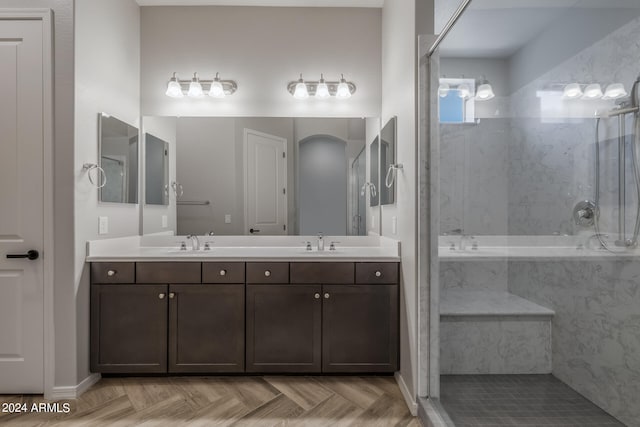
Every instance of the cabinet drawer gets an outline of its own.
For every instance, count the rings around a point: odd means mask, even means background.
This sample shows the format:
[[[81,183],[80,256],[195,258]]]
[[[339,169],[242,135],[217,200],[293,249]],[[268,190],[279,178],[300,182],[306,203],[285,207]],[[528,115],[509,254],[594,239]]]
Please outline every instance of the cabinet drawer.
[[[356,283],[363,284],[393,284],[398,283],[399,279],[398,274],[398,263],[356,263]]]
[[[101,262],[99,263],[91,263],[91,282],[98,284],[125,283],[131,284],[135,282],[135,263],[121,262]]]
[[[136,283],[166,283],[170,284],[181,283],[201,283],[201,263],[187,262],[144,262],[136,264]]]
[[[289,283],[289,263],[248,263],[246,267],[247,283],[258,283],[278,284]]]
[[[225,283],[232,284],[245,282],[245,263],[210,262],[202,264],[202,283]]]
[[[354,264],[347,262],[342,263],[310,262],[302,263],[290,263],[290,273],[291,283],[310,284],[350,284],[354,283]]]

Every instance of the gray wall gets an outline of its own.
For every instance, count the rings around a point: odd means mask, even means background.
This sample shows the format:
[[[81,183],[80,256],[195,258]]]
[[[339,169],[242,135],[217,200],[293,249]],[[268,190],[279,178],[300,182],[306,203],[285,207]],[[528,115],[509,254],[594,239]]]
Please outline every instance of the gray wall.
[[[142,111],[144,115],[179,116],[320,117],[374,117],[380,115],[381,57],[381,10],[376,8],[352,8],[216,7],[142,7]],[[197,71],[202,78],[212,78],[218,71],[222,79],[235,79],[240,87],[235,94],[222,100],[177,100],[165,96],[166,83],[172,72],[178,72],[181,78],[188,79]],[[333,99],[326,102],[301,102],[293,98],[286,89],[288,83],[298,78],[301,72],[306,80],[318,80],[322,72],[327,80],[339,79],[341,73],[356,83],[358,90],[346,103]]]

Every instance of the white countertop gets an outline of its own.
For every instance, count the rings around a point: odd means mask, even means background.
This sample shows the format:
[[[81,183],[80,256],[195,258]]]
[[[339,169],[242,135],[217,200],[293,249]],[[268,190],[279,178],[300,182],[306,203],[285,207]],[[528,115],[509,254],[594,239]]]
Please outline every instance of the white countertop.
[[[266,262],[362,262],[367,261],[390,262],[400,262],[399,241],[377,236],[338,237],[334,238],[327,236],[324,251],[317,250],[315,237],[303,236],[228,236],[200,237],[201,248],[205,242],[210,242],[211,250],[191,250],[191,244],[187,242],[188,251],[180,251],[180,243],[186,239],[180,236],[134,236],[130,237],[90,241],[87,245],[87,262],[120,262],[124,261],[169,262],[237,261]],[[306,251],[303,241],[310,241],[314,247],[312,251]],[[330,241],[338,241],[335,251],[329,251]]]

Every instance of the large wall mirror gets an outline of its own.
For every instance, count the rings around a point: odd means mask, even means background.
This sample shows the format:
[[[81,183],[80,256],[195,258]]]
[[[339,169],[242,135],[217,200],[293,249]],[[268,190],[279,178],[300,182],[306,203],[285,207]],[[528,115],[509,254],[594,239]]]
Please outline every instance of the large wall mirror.
[[[99,118],[99,164],[104,173],[101,177],[99,196],[100,202],[117,203],[138,203],[138,129],[105,113],[100,113]]]
[[[395,201],[396,176],[397,170],[394,169],[396,153],[396,117],[392,117],[384,126],[381,131],[380,136],[381,143],[380,146],[380,161],[382,176],[382,180],[380,187],[380,201],[381,205],[393,204]]]
[[[201,235],[212,232],[216,235],[314,235],[318,233],[329,235],[366,235],[373,230],[368,222],[371,196],[367,190],[366,177],[372,173],[367,154],[369,148],[367,142],[375,140],[379,131],[379,119],[345,118],[183,117],[144,117],[144,131],[158,136],[156,140],[146,137],[145,171],[158,170],[158,179],[165,175],[169,195],[164,207],[145,205],[143,215],[143,233],[172,232],[178,235],[194,234]],[[156,142],[169,156],[164,159],[175,167],[160,164],[149,151]]]

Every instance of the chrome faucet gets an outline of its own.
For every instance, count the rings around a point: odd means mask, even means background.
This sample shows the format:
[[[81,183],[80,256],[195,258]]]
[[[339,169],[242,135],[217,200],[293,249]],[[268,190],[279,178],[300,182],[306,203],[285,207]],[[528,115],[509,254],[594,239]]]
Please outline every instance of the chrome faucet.
[[[459,249],[462,250],[466,250],[468,241],[473,241],[472,245],[472,249],[477,250],[477,242],[476,242],[472,240],[476,239],[473,236],[469,235],[462,234],[460,240]]]
[[[321,231],[317,236],[317,250],[320,251],[324,251],[324,243],[323,234]]]
[[[192,250],[196,251],[199,250],[200,250],[200,242],[198,236],[194,235],[189,235],[185,237],[190,240],[191,240],[192,246]]]

